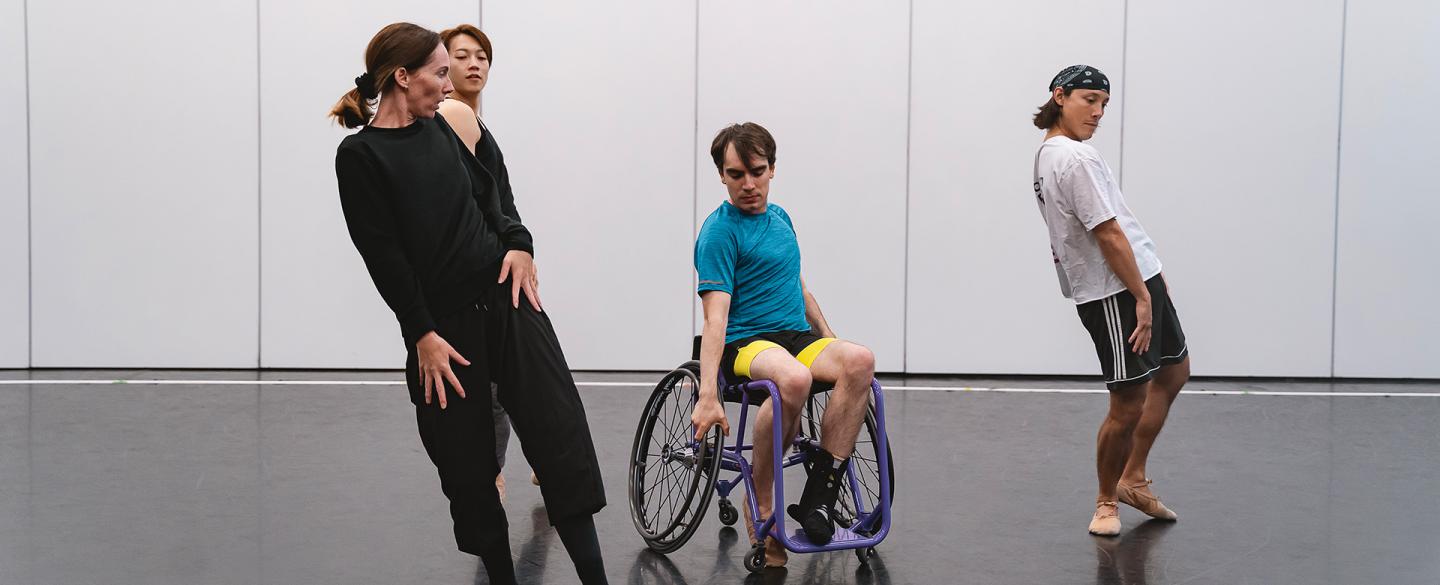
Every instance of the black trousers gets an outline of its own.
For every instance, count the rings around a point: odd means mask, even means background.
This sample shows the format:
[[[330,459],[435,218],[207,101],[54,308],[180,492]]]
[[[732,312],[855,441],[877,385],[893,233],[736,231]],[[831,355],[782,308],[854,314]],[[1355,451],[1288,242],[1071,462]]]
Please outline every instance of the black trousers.
[[[598,512],[606,503],[599,465],[581,400],[548,316],[535,310],[522,295],[520,309],[512,308],[509,282],[493,286],[471,305],[456,313],[436,318],[437,332],[472,365],[450,364],[468,397],[461,399],[447,383],[447,409],[441,410],[436,396],[428,406],[420,399],[416,405],[418,429],[424,448],[438,470],[444,495],[449,499],[457,545],[460,550],[475,555],[499,538],[508,538],[508,524],[494,482],[499,470],[490,384],[497,384],[496,397],[508,413],[525,456],[541,481],[542,494],[551,525]],[[412,396],[423,396],[415,348],[410,347],[406,370]]]

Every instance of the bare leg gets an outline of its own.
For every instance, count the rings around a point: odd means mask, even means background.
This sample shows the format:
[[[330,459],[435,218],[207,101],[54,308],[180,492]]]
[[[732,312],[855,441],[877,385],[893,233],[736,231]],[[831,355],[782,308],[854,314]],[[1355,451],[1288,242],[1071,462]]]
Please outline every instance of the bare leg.
[[[1110,392],[1109,411],[1100,428],[1097,438],[1097,473],[1099,484],[1097,501],[1116,501],[1116,487],[1132,449],[1134,431],[1140,419],[1145,400],[1148,383],[1124,387]]]
[[[1188,357],[1180,363],[1160,368],[1156,373],[1150,383],[1146,384],[1147,390],[1142,414],[1133,434],[1133,445],[1119,482],[1126,485],[1132,485],[1144,483],[1147,477],[1146,470],[1148,455],[1165,423],[1172,404],[1189,378],[1190,372],[1190,363]]]
[[[772,348],[760,352],[751,363],[751,373],[755,379],[771,379],[779,388],[782,400],[783,430],[782,457],[798,430],[798,421],[801,409],[809,394],[811,379],[809,370],[780,348]],[[755,486],[757,503],[762,516],[768,518],[773,509],[773,486],[775,463],[772,452],[773,442],[773,406],[768,398],[762,403],[756,416],[753,437],[753,462],[752,475]]]
[[[766,399],[758,408],[758,412],[754,422],[753,441],[754,448],[753,455],[752,476],[756,490],[757,505],[762,518],[768,518],[773,508],[773,495],[774,461],[771,447],[773,435],[773,417],[771,399]],[[799,426],[792,422],[784,430],[786,434],[786,444],[792,441]],[[789,411],[781,413],[789,417]],[[786,410],[782,402],[782,411]]]
[[[835,341],[823,350],[815,360],[811,369],[816,380],[835,383],[822,420],[821,446],[833,456],[841,459],[848,458],[852,452],[869,402],[874,371],[874,355],[867,347],[845,341]]]
[[[1121,531],[1121,523],[1118,514],[1117,484],[1132,447],[1134,430],[1141,416],[1146,394],[1147,383],[1119,388],[1110,391],[1109,411],[1100,428],[1097,438],[1096,456],[1097,474],[1099,486],[1095,512],[1089,527],[1089,533],[1100,536],[1117,536]]]

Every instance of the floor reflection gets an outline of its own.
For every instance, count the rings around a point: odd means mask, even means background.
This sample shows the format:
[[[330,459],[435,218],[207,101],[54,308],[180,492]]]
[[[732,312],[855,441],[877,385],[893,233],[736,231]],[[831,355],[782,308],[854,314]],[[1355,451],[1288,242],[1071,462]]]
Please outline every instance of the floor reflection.
[[[1150,552],[1152,547],[1160,541],[1166,532],[1175,526],[1175,522],[1150,519],[1118,538],[1104,537],[1093,537],[1096,545],[1097,561],[1097,570],[1096,581],[1097,585],[1147,585],[1150,581]],[[1164,581],[1156,579],[1157,583]]]
[[[543,583],[548,563],[549,550],[556,537],[554,529],[549,525],[548,516],[542,503],[537,503],[529,510],[530,522],[530,536],[521,547],[515,562],[516,581],[523,583]],[[489,581],[483,564],[477,558],[474,585],[488,585]],[[564,566],[574,570],[566,558]],[[512,518],[511,529],[514,530],[514,523]]]

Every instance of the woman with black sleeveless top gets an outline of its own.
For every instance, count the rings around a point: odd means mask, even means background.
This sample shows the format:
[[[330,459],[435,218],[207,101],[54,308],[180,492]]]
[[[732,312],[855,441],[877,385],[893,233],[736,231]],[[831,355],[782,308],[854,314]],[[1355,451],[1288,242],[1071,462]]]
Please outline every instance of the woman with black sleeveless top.
[[[506,214],[497,181],[435,110],[453,88],[448,77],[449,57],[437,33],[412,24],[396,23],[383,28],[371,41],[365,55],[366,71],[330,113],[345,126],[362,130],[344,139],[337,150],[336,169],[342,207],[349,233],[383,299],[396,315],[408,351],[406,376],[422,442],[438,473],[450,507],[458,549],[481,557],[492,584],[515,583],[505,515],[494,481],[497,471],[489,385],[494,381],[531,465],[545,482],[542,491],[548,514],[585,584],[607,583],[592,517],[606,503],[599,468],[581,401],[548,317],[542,312],[535,287],[532,236],[515,216]],[[525,388],[524,392],[505,393],[504,388]]]
[[[480,93],[488,83],[493,47],[489,37],[473,25],[461,24],[455,27],[441,31],[440,36],[450,56],[449,78],[455,89],[440,106],[438,112],[470,148],[477,159],[495,179],[501,195],[502,212],[515,221],[522,221],[514,204],[514,197],[503,155],[493,135],[478,117]],[[493,418],[496,437],[496,455],[500,469],[504,469],[511,424],[498,398],[499,388],[492,385],[491,392],[497,399],[493,405]],[[505,496],[505,484],[503,473],[496,476],[496,483],[503,502]],[[539,486],[538,476],[532,472],[531,482]],[[533,284],[538,290],[538,278],[532,273]]]

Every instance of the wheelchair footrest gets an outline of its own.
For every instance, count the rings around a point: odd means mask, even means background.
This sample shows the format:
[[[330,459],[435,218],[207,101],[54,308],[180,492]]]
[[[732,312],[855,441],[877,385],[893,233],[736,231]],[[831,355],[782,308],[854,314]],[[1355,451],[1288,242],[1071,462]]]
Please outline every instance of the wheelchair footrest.
[[[788,536],[788,540],[792,543],[797,552],[805,552],[813,550],[839,550],[871,546],[875,544],[873,537],[858,534],[847,528],[837,526],[836,531],[831,541],[824,545],[818,545],[810,542],[803,530],[797,529]]]

